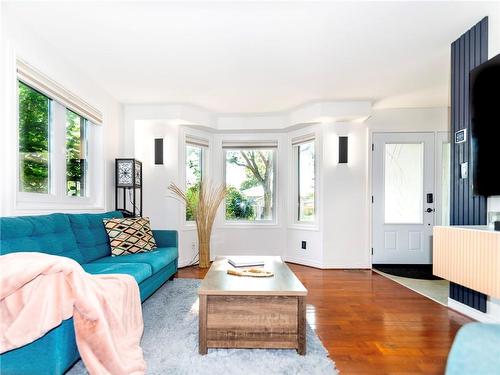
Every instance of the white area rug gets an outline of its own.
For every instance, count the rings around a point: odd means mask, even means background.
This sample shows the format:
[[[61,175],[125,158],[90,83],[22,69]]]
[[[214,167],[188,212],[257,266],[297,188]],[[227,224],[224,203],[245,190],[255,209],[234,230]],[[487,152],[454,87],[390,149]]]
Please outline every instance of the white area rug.
[[[307,355],[299,356],[295,350],[239,349],[209,349],[208,355],[202,356],[198,354],[198,303],[197,290],[200,284],[200,280],[190,279],[176,279],[166,283],[152,296],[143,305],[143,314],[145,325],[144,335],[141,343],[148,368],[147,374],[172,374],[179,375],[198,374],[221,374],[267,375],[282,374],[292,375],[305,374],[312,375],[337,374],[334,364],[329,358],[326,350],[313,330],[307,325]],[[76,375],[87,373],[80,360],[67,374]]]

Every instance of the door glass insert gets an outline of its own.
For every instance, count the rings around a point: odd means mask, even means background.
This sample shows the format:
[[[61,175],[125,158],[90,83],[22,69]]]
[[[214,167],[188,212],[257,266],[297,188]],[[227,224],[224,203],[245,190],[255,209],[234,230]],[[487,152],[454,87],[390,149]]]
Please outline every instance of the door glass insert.
[[[385,223],[396,224],[421,224],[423,220],[423,163],[424,147],[423,143],[387,143],[385,146],[385,174],[384,179],[385,201]]]

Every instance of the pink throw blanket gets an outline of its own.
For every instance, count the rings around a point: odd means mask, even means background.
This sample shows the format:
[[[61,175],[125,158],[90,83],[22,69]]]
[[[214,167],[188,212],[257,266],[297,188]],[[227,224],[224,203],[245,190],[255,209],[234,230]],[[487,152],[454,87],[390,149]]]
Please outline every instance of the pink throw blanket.
[[[138,286],[134,278],[128,275],[91,275],[85,272],[77,262],[69,258],[34,252],[0,255],[0,353],[25,345],[39,338],[66,319],[73,317],[78,348],[83,361],[90,374],[144,374],[146,368],[140,343],[143,330],[142,312]]]

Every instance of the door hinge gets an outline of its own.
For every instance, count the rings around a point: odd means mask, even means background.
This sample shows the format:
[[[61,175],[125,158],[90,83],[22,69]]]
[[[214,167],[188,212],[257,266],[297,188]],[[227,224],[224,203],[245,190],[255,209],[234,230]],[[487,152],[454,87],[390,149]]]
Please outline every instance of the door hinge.
[[[373,142],[371,146],[373,146],[371,148],[373,152],[374,150],[374,144]]]
[[[371,198],[371,202],[374,203],[374,197],[372,194]]]
[[[374,251],[372,246],[371,251],[371,255],[373,255]]]

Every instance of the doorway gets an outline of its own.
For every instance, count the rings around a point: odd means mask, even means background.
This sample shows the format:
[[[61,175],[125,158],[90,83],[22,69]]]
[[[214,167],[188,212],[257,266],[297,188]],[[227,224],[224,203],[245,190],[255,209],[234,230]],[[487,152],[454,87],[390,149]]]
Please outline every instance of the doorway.
[[[449,225],[450,205],[450,141],[448,132],[426,133],[373,133],[373,178],[372,182],[373,202],[373,218],[372,222],[373,244],[373,270],[381,275],[441,304],[447,305],[449,282],[434,276],[432,272],[432,229],[434,225]]]
[[[373,133],[372,184],[373,218],[372,222],[373,238],[373,248],[372,263],[382,265],[432,265],[432,229],[435,223],[435,134],[431,132],[421,133]]]

